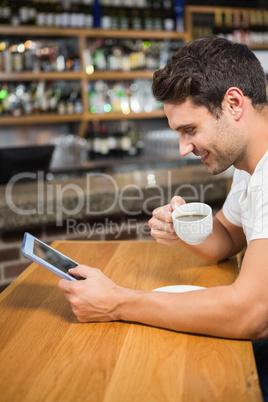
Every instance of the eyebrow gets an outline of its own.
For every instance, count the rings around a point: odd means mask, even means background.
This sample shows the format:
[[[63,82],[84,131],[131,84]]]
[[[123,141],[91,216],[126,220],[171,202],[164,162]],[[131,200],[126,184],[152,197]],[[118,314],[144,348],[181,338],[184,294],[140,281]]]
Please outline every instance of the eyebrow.
[[[188,124],[177,126],[179,127],[175,128],[175,131],[180,131],[180,130],[185,128],[188,127],[193,126],[193,123],[188,123]]]

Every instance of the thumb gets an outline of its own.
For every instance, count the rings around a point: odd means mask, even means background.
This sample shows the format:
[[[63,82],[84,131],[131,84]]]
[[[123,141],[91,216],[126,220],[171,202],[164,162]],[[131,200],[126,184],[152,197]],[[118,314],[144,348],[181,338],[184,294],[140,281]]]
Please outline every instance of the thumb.
[[[85,278],[85,279],[89,277],[91,272],[91,268],[85,265],[78,265],[77,267],[69,269],[68,272],[72,275],[77,276],[75,277],[80,277]]]
[[[182,197],[178,196],[174,196],[171,200],[171,204],[172,210],[174,210],[181,205],[186,204],[185,200]]]

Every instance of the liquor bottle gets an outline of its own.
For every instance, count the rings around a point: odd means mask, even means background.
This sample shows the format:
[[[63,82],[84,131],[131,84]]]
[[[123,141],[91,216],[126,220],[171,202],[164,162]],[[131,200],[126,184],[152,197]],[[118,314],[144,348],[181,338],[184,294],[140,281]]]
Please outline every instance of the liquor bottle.
[[[47,16],[47,14],[46,5],[39,2],[38,7],[36,13],[36,25],[39,26],[46,26]]]
[[[23,113],[23,108],[22,103],[20,98],[17,94],[17,91],[14,91],[14,92],[10,94],[10,112],[13,117],[20,117]]]
[[[12,72],[13,68],[12,63],[12,55],[9,49],[10,48],[6,48],[3,53],[4,65],[6,74],[7,73]]]
[[[51,94],[49,98],[49,109],[50,113],[56,113],[58,108],[58,104],[60,96],[60,93],[56,91],[58,90],[54,88],[55,89],[51,89]]]
[[[101,28],[104,29],[111,29],[112,27],[112,11],[110,7],[102,7],[101,24]]]
[[[46,26],[51,27],[57,26],[56,25],[56,1],[58,0],[49,0],[47,12],[46,17]]]
[[[3,0],[0,5],[0,23],[3,24],[8,24],[10,23],[11,13],[11,8],[9,3],[8,0]]]
[[[4,51],[6,47],[6,43],[5,42],[1,42],[3,43],[0,43],[0,72],[3,72],[5,70],[4,55]]]
[[[63,3],[62,23],[62,26],[65,28],[71,27],[71,16],[70,3],[66,1],[64,2]]]
[[[95,122],[93,123],[92,132],[92,159],[100,159],[101,155],[101,150],[100,131],[100,126],[99,122]]]
[[[95,28],[100,28],[101,26],[101,5],[100,0],[94,0],[93,7],[94,25]]]
[[[152,12],[151,8],[145,8],[143,12],[143,28],[146,30],[153,30],[153,19]]]
[[[230,30],[232,29],[233,23],[233,14],[231,10],[226,10],[224,15],[225,27],[229,29]]]
[[[58,27],[63,27],[64,25],[64,15],[63,17],[64,11],[63,4],[61,2],[57,2],[55,12],[55,26]]]
[[[136,133],[134,128],[133,125],[129,125],[128,134],[128,136],[130,140],[131,145],[130,146],[128,154],[130,156],[136,156],[138,152],[137,148],[136,139]]]
[[[242,13],[242,20],[243,38],[243,43],[250,45],[250,35],[249,18],[249,13],[247,10],[243,10]]]
[[[93,11],[92,7],[93,3],[93,0],[83,0],[83,5],[84,23],[84,28],[92,28],[94,24],[93,17]]]
[[[171,31],[175,30],[175,19],[174,12],[173,1],[171,0],[165,0],[161,3],[163,3],[162,8],[162,15],[164,16],[163,29],[167,31]]]
[[[94,68],[98,71],[103,71],[107,69],[107,63],[105,51],[104,43],[103,39],[99,39],[95,41],[94,46],[95,50],[94,51],[93,58]]]
[[[119,158],[122,157],[121,143],[122,133],[120,127],[120,123],[117,123],[114,128],[114,135],[116,143],[115,149],[114,150],[114,154],[115,158]]]
[[[57,107],[57,113],[61,115],[67,114],[66,113],[66,103],[67,95],[64,89],[59,89],[60,93],[60,96]]]
[[[142,19],[140,10],[137,8],[133,8],[131,12],[131,28],[135,30],[141,30],[142,28]]]
[[[121,137],[120,141],[120,145],[121,151],[120,153],[122,157],[127,156],[129,155],[131,147],[131,140],[129,136],[128,123],[127,121],[123,120],[122,119],[120,126],[120,137]]]
[[[14,52],[12,56],[13,71],[16,72],[22,72],[23,70],[23,56],[21,52],[19,51],[18,50],[18,46],[15,47],[17,51]]]
[[[0,24],[3,24],[4,23],[3,8],[3,3],[4,2],[0,1]]]
[[[183,21],[184,15],[184,0],[175,0],[175,12],[176,26],[176,30],[179,32],[183,32],[184,30],[184,19]]]
[[[74,101],[74,113],[77,114],[81,114],[83,111],[83,106],[81,93],[81,89],[79,88],[77,91],[77,96]]]
[[[27,115],[31,115],[33,112],[33,105],[32,92],[32,88],[28,88],[30,89],[25,89],[25,90],[21,97],[22,101],[23,109],[23,113]]]
[[[102,123],[101,123],[99,128],[100,144],[100,157],[103,158],[107,157],[109,153],[109,144],[107,136],[107,127]]]
[[[93,130],[93,126],[92,122],[89,122],[87,126],[86,132],[85,135],[85,139],[87,143],[86,147],[87,155],[87,159],[89,160],[93,159],[92,154],[93,151],[92,146]]]
[[[241,27],[241,20],[240,11],[238,10],[234,10],[233,13],[233,30],[232,34],[233,36],[233,40],[239,43],[243,42],[243,33]]]
[[[28,4],[28,24],[30,25],[34,25],[36,20],[36,8],[34,4],[33,0],[30,0]]]
[[[166,40],[161,43],[160,52],[159,63],[159,67],[162,68],[166,65],[168,61],[171,56],[170,51],[170,41]]]
[[[122,52],[122,48],[120,47],[119,40],[115,39],[113,39],[110,43],[109,53],[107,56],[107,65],[110,71],[122,71],[122,66],[123,62],[122,60],[123,56]]]
[[[25,1],[19,6],[18,11],[19,15],[20,25],[28,25],[29,13],[29,1]]]
[[[131,28],[129,12],[129,10],[122,8],[120,8],[118,12],[118,18],[119,28],[125,30],[127,30]],[[136,29],[141,29],[141,21],[140,23],[140,28],[133,28]],[[136,23],[137,25],[137,21],[136,19]]]
[[[162,24],[161,5],[161,1],[157,0],[153,0],[152,3],[152,9],[153,25],[153,29],[157,31],[158,30],[162,30],[163,28]]]
[[[73,0],[72,0],[71,5],[69,11],[69,23],[70,27],[75,28],[83,28],[83,17],[81,17],[79,5],[77,1]]]
[[[72,96],[72,91],[69,91],[68,95],[66,97],[65,106],[65,110],[66,114],[70,114],[68,115],[74,114],[74,100]]]
[[[117,11],[114,7],[112,10],[111,8],[111,29],[119,29],[119,20]]]
[[[4,84],[1,89],[1,93],[2,109],[2,114],[5,115],[9,115],[10,110],[9,109],[9,104],[8,100],[9,96],[9,88],[7,84]]]
[[[143,153],[145,145],[144,144],[144,140],[143,140],[141,131],[136,127],[135,134],[135,147],[136,149],[137,155],[141,155]]]
[[[10,14],[11,12],[10,19],[10,24],[14,26],[16,26],[20,25],[20,22],[18,12],[17,2],[15,0],[11,0],[9,3],[10,9]]]
[[[127,40],[121,42],[122,54],[122,71],[127,72],[131,71],[131,51],[130,44],[131,42]]]
[[[44,92],[41,98],[40,99],[40,112],[43,113],[48,113],[49,109],[49,95],[50,97],[49,91],[44,90]]]
[[[114,130],[114,126],[109,125],[109,132],[107,136],[107,139],[109,152],[108,156],[112,158],[114,158],[116,157],[117,141],[116,136]]]
[[[40,112],[40,99],[41,95],[39,90],[38,89],[38,85],[36,85],[36,86],[33,90],[32,98],[33,106],[33,113],[35,114],[39,114]]]

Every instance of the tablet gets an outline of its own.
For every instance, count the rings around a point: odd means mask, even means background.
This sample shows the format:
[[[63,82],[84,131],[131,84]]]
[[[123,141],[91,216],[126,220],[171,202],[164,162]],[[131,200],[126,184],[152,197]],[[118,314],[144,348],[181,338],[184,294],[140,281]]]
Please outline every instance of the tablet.
[[[73,280],[84,279],[86,278],[77,277],[72,275],[68,273],[68,269],[76,267],[79,264],[71,259],[43,242],[30,234],[26,232],[23,239],[22,250],[23,255],[52,272],[60,277],[69,280]]]

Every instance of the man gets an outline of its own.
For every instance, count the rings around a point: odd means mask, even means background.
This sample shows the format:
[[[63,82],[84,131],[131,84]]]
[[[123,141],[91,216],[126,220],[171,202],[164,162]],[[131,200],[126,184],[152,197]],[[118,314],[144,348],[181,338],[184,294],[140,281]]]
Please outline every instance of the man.
[[[234,338],[260,340],[268,339],[268,140],[268,110],[265,75],[258,60],[246,46],[211,36],[198,39],[187,44],[175,54],[165,67],[154,74],[153,93],[157,100],[163,102],[170,127],[178,132],[180,143],[180,152],[183,157],[191,152],[199,156],[210,174],[218,174],[232,165],[236,168],[232,188],[222,209],[214,218],[213,232],[204,243],[196,246],[185,245],[203,257],[213,260],[220,260],[234,255],[247,246],[240,273],[236,281],[230,286],[218,287],[187,293],[175,294],[139,291],[119,287],[98,270],[81,265],[70,272],[83,276],[87,279],[78,283],[61,280],[58,285],[72,305],[73,311],[80,322],[120,320],[134,321],[179,331]],[[174,197],[169,204],[155,210],[150,221],[151,233],[159,244],[172,245],[180,241],[173,228],[171,214],[176,205],[185,202],[179,197]]]

